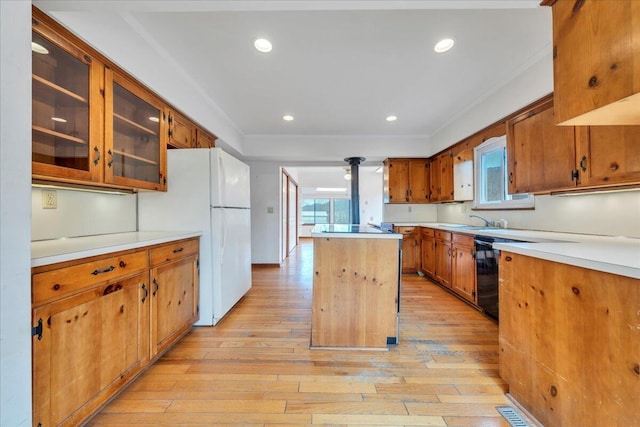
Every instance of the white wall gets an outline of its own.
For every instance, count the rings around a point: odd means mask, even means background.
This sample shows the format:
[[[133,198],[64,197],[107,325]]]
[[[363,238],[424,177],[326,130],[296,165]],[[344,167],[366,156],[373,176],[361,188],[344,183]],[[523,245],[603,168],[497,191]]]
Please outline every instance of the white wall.
[[[502,218],[507,220],[510,228],[516,228],[563,232],[594,234],[613,236],[626,236],[640,238],[640,190],[631,192],[594,194],[575,196],[535,196],[535,210],[489,211],[471,211],[471,201],[464,204],[447,204],[438,206],[438,222],[444,222],[482,225],[481,220],[468,218],[470,214],[476,214],[493,221]],[[467,213],[462,213],[463,206],[467,208]]]
[[[280,219],[281,201],[280,183],[281,179],[281,168],[279,163],[271,162],[247,162],[251,170],[251,198],[252,264],[279,264],[282,258],[281,249],[281,223]]]
[[[0,425],[4,427],[31,426],[31,362],[30,313],[31,297],[30,274],[30,225],[31,145],[31,53],[28,48],[31,37],[31,3],[24,1],[0,1],[0,87],[1,99],[0,122],[0,349]]]
[[[35,240],[103,234],[122,232],[136,231],[136,194],[123,195],[85,192],[81,191],[59,189],[55,190],[57,195],[57,209],[42,209],[42,188],[33,188],[31,193],[32,233],[31,239]]]
[[[383,222],[433,222],[437,221],[438,209],[436,205],[418,204],[384,204],[383,211]]]

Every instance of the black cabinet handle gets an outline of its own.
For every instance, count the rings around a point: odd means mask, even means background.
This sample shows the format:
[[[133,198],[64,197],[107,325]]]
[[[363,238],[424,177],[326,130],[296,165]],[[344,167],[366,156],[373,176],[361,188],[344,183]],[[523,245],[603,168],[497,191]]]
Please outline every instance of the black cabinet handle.
[[[182,246],[181,248],[175,249],[173,251],[174,254],[182,252],[184,249]]]
[[[97,154],[97,156],[93,161],[94,165],[98,165],[99,161],[101,158],[101,154],[97,146],[94,146],[94,150]]]
[[[585,172],[586,172],[587,168],[586,167],[586,163],[587,157],[585,156],[584,155],[581,159],[580,164],[579,164],[582,171]]]
[[[142,297],[141,301],[143,304],[148,296],[148,291],[145,284],[143,283],[141,287],[141,288],[144,292],[144,296]]]
[[[98,269],[94,270],[91,274],[95,276],[99,275],[100,274],[107,273],[112,271],[117,267],[113,266],[110,266],[110,267],[100,270]]]
[[[113,161],[113,152],[110,150],[108,150],[108,154],[110,155],[110,160],[107,164],[109,168],[111,168]]]
[[[159,288],[159,284],[155,278],[153,279],[153,283],[155,286],[155,288],[153,292],[152,291],[152,296],[154,296],[155,298],[157,291],[158,293]]]

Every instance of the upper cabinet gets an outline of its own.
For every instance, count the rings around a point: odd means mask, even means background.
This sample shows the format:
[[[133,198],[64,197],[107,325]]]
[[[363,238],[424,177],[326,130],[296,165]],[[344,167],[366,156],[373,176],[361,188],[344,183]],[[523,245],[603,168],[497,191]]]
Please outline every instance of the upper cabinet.
[[[575,143],[574,128],[565,126],[555,126],[554,117],[553,100],[550,100],[523,113],[507,122],[507,129],[508,185],[510,194],[543,192],[552,189],[560,189],[575,186],[575,177],[572,172],[575,168]]]
[[[103,130],[101,118],[104,101],[101,92],[104,84],[103,77],[103,65],[80,48],[64,39],[51,30],[49,26],[34,18],[32,37],[32,172],[35,177],[53,177],[62,179],[101,182],[103,173]]]
[[[167,143],[179,148],[214,147],[215,137],[176,111],[158,96],[34,6],[32,12],[32,175],[34,180],[65,184],[124,189],[166,190],[166,155]]]
[[[473,149],[466,149],[453,156],[453,181],[454,201],[471,201],[474,197],[474,189],[473,184],[474,180],[473,157]]]
[[[166,186],[166,139],[162,137],[165,123],[163,116],[163,103],[153,95],[135,83],[107,68],[105,73],[106,79],[105,103],[106,107],[105,125],[106,145],[106,182],[123,186],[156,190],[164,190]]]
[[[430,202],[454,201],[453,166],[453,158],[451,150],[448,150],[443,153],[431,159],[430,182]]]
[[[636,0],[560,0],[545,0],[541,4],[552,6],[553,20],[554,64],[555,122],[567,125],[627,125],[640,124],[640,2]]]
[[[383,199],[384,203],[411,203],[415,204],[428,202],[429,188],[429,172],[430,164],[429,159],[419,158],[417,159],[387,159],[384,161],[383,186]]]
[[[545,193],[576,189],[615,187],[640,184],[640,126],[554,126],[554,100],[550,99],[537,104],[507,122],[507,146],[509,193]]]
[[[577,154],[576,163],[576,169],[581,187],[622,185],[629,184],[640,184],[640,126],[593,126],[576,128],[576,150]]]

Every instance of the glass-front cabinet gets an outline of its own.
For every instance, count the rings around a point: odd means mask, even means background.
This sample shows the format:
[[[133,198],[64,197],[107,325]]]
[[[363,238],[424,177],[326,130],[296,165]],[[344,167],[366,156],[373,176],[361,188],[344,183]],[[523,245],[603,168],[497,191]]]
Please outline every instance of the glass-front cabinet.
[[[164,103],[140,86],[106,67],[105,74],[105,144],[106,154],[105,183],[154,190],[164,190],[166,186],[166,141],[165,134],[166,118],[163,114]]]
[[[100,119],[103,102],[100,89],[103,84],[104,66],[73,44],[48,31],[44,25],[35,20],[32,35],[32,172],[35,178],[43,177],[48,178],[53,177],[62,180],[98,182],[102,180],[103,130]]]

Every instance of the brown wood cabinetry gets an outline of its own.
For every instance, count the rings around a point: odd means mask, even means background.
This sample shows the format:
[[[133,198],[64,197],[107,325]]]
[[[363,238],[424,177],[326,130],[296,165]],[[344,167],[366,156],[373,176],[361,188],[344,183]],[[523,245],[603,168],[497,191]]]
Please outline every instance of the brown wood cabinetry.
[[[554,111],[553,100],[548,100],[520,114],[507,122],[507,143],[509,190],[510,194],[523,193],[545,193],[564,190],[611,187],[640,184],[640,126],[596,126],[586,127],[556,126],[553,119]]]
[[[640,124],[640,57],[638,49],[640,45],[640,2],[633,0],[614,0],[610,1],[590,0],[571,1],[567,0],[546,0],[541,4],[553,6],[554,84],[556,117],[554,122],[572,125],[623,125]]]
[[[461,296],[476,305],[477,300],[476,293],[476,270],[474,236],[452,233],[452,262],[451,271],[452,269],[451,279],[452,289]]]
[[[165,125],[162,101],[133,81],[107,68],[105,72],[105,134],[106,162],[105,181],[110,184],[133,188],[141,188],[153,190],[166,190],[166,139],[162,136]]]
[[[610,186],[640,183],[640,126],[593,126],[589,127],[576,127],[577,147],[576,171],[579,175],[579,187],[604,186]]]
[[[431,159],[430,172],[430,195],[429,200],[433,202],[454,201],[453,180],[453,161],[451,149],[449,150]]]
[[[167,144],[169,148],[194,148],[195,146],[196,129],[194,124],[184,116],[173,110],[167,110],[165,114],[167,118],[168,137]]]
[[[428,159],[387,159],[384,161],[383,190],[383,199],[384,203],[427,203],[429,200],[429,195],[430,163]]]
[[[403,235],[402,244],[402,274],[411,273],[415,273],[420,270],[421,260],[421,251],[420,246],[421,242],[420,227],[405,227],[401,226],[399,227],[395,227],[395,231]]]
[[[435,273],[435,230],[430,228],[421,227],[421,264],[422,272],[430,277],[434,277]]]
[[[435,279],[446,287],[451,288],[452,251],[451,238],[452,233],[439,230],[435,230]]]
[[[33,16],[32,49],[32,173],[35,178],[51,178],[98,183],[102,182],[104,164],[101,158],[104,154],[104,141],[102,115],[104,101],[101,91],[104,86],[104,66],[78,44],[66,38],[52,28],[49,21],[38,16]]]
[[[188,329],[198,318],[198,245],[191,242],[181,242],[176,244],[165,246],[151,251],[150,256],[152,266],[150,278],[151,288],[151,358],[163,351]]]
[[[177,112],[158,96],[83,41],[33,6],[32,46],[32,176],[34,180],[76,185],[130,189],[166,190],[166,149],[168,143],[176,147],[212,147],[216,137],[193,124],[189,119]]]
[[[58,425],[71,426],[80,425],[126,385],[154,359],[186,333],[197,319],[198,274],[197,270],[198,238],[173,243],[109,254],[39,267],[32,268],[32,317],[34,328],[32,353],[33,403],[33,425],[51,426]],[[167,259],[161,255],[167,252],[174,254],[169,259],[152,268],[150,277],[149,260]],[[162,339],[158,341],[158,331],[162,331]],[[182,247],[183,251],[172,252]]]
[[[638,377],[640,354],[640,334],[632,325],[638,325],[639,280],[502,251],[500,257],[500,273],[499,298],[500,302],[499,355],[500,376],[508,383],[510,394],[545,426],[617,425],[622,426],[636,425],[640,418]]]
[[[197,127],[195,131],[195,139],[194,148],[211,148],[215,147],[215,136],[211,134],[199,127]]]
[[[572,174],[575,169],[575,136],[573,127],[555,126],[553,100],[550,100],[508,121],[507,126],[508,185],[510,194],[547,192],[551,189],[569,188],[575,185],[575,179]]]

